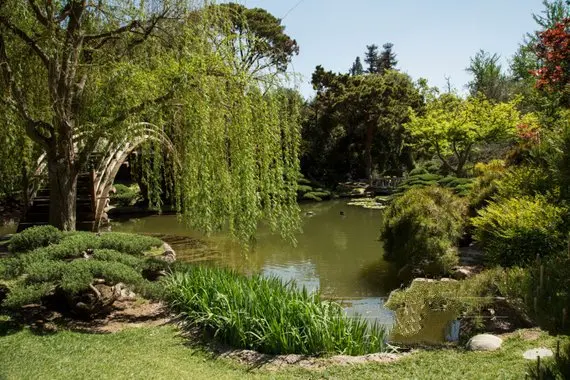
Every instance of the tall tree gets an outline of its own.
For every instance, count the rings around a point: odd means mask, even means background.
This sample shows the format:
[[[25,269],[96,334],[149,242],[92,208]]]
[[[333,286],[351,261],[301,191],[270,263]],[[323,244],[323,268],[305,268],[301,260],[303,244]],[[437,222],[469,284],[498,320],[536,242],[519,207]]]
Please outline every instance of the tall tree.
[[[499,102],[508,100],[509,96],[509,88],[510,82],[507,76],[502,72],[502,68],[499,63],[500,57],[498,54],[491,54],[481,49],[475,56],[470,58],[470,65],[465,69],[474,77],[467,86],[472,96],[476,96],[480,94],[484,95],[487,99]]]
[[[279,72],[285,72],[293,57],[299,53],[299,47],[296,41],[285,33],[285,29],[280,20],[264,9],[258,8],[248,8],[236,2],[209,6],[209,10],[213,12],[220,12],[222,17],[218,18],[221,22],[220,27],[222,32],[229,38],[222,39],[214,38],[213,43],[229,43],[232,48],[227,50],[231,55],[228,60],[238,65],[237,70],[241,72],[248,72],[255,75],[269,69]]]
[[[353,76],[357,75],[361,75],[364,73],[364,69],[359,56],[357,56],[354,62],[349,71],[349,74]]]
[[[378,59],[378,67],[377,72],[380,74],[384,74],[387,70],[391,70],[395,68],[398,62],[396,59],[396,54],[392,51],[393,47],[393,43],[386,43],[383,45],[383,49]]]
[[[414,145],[417,149],[421,147],[427,149],[438,157],[446,170],[458,176],[464,176],[466,165],[473,161],[475,151],[486,144],[507,140],[515,135],[517,125],[522,121],[516,106],[517,101],[495,104],[483,97],[474,97],[464,100],[452,94],[444,94],[427,104],[425,113],[422,117],[413,112],[410,121],[404,126],[415,139]]]
[[[525,40],[520,46],[518,50],[513,57],[511,64],[511,70],[515,79],[522,80],[528,79],[532,77],[532,72],[538,68],[539,64],[534,47],[538,42],[538,35],[542,32],[553,27],[558,23],[565,19],[570,17],[570,3],[566,0],[543,0],[542,2],[544,9],[539,13],[533,13],[532,16],[537,25],[537,30],[532,33],[527,33]]]
[[[536,84],[537,88],[556,93],[561,97],[562,103],[566,106],[570,106],[570,18],[568,18],[554,25],[554,26],[539,34],[539,41],[536,47],[536,53],[539,60],[542,64],[541,67],[533,72],[537,79]]]
[[[298,141],[296,100],[270,90],[264,96],[255,82],[227,61],[228,53],[221,50],[229,44],[212,45],[213,33],[222,37],[209,26],[221,23],[208,12],[198,12],[191,1],[118,2],[101,0],[95,3],[84,0],[53,1],[49,0],[5,0],[0,3],[0,55],[2,100],[0,118],[17,130],[23,131],[39,150],[45,152],[50,193],[50,224],[65,230],[74,230],[78,175],[94,152],[121,144],[127,151],[152,136],[173,146],[176,154],[174,167],[177,199],[186,220],[193,225],[207,231],[229,225],[231,232],[244,239],[254,233],[258,219],[268,217],[273,227],[288,231],[295,225],[297,210],[295,195]]]
[[[318,91],[317,99],[312,105],[313,111],[318,111],[318,118],[313,117],[314,113],[309,111],[310,117],[306,120],[303,132],[308,143],[306,153],[303,158],[304,168],[312,174],[319,168],[323,168],[320,174],[333,180],[340,180],[349,173],[353,177],[370,179],[374,170],[385,172],[401,173],[403,166],[411,166],[411,153],[405,143],[408,136],[402,125],[407,121],[411,109],[419,110],[422,104],[422,97],[408,76],[392,70],[383,75],[370,75],[354,76],[334,74],[318,67],[313,76],[313,85]]]
[[[366,48],[367,50],[365,54],[364,62],[368,65],[366,69],[367,73],[377,73],[378,71],[378,61],[379,57],[378,52],[378,46],[374,44],[370,45],[367,45]]]

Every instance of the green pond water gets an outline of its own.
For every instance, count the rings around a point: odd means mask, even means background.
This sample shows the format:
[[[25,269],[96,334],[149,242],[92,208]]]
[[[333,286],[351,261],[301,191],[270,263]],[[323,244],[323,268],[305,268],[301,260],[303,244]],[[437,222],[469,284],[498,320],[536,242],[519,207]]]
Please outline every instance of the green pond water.
[[[292,281],[313,291],[319,289],[324,297],[341,301],[347,306],[347,312],[361,314],[366,318],[375,319],[390,326],[393,322],[392,313],[381,306],[390,291],[399,285],[394,275],[394,268],[383,259],[382,243],[378,240],[383,211],[350,206],[341,200],[301,205],[302,213],[302,233],[298,234],[296,247],[292,245],[277,234],[272,234],[267,227],[261,226],[258,231],[255,244],[248,252],[222,234],[207,237],[190,230],[173,215],[151,216],[113,224],[112,231],[165,234],[165,240],[169,240],[168,235],[187,236],[204,240],[207,244],[207,250],[196,249],[195,244],[184,247],[184,240],[179,244],[176,239],[172,239],[172,244],[180,260],[199,261],[230,267],[246,273],[261,273],[268,276],[275,276],[285,281]]]
[[[392,328],[394,323],[394,313],[383,306],[390,292],[401,285],[396,276],[395,268],[383,259],[383,249],[379,237],[383,211],[350,206],[343,199],[318,203],[302,204],[303,232],[297,235],[297,245],[293,246],[261,225],[256,236],[256,243],[248,252],[222,234],[207,237],[190,230],[173,215],[152,216],[113,223],[112,231],[164,234],[163,238],[172,245],[180,260],[184,260],[231,267],[245,273],[261,273],[268,276],[275,276],[285,281],[291,281],[310,290],[319,290],[324,297],[342,302],[348,315],[358,314],[370,321],[375,321]],[[394,336],[398,341],[435,343],[444,340],[449,316],[433,314],[426,318],[422,331],[411,337]],[[205,242],[205,246],[197,247],[193,239],[181,239],[182,236],[198,239]]]
[[[395,321],[393,312],[383,306],[391,291],[401,286],[396,277],[396,270],[391,264],[383,260],[383,249],[379,237],[383,211],[347,205],[347,201],[335,200],[318,203],[302,204],[302,233],[297,235],[297,245],[293,246],[263,226],[259,228],[254,246],[248,251],[222,233],[207,237],[180,223],[175,215],[158,215],[112,222],[112,230],[117,231],[158,235],[172,246],[180,260],[210,265],[228,266],[244,273],[261,273],[268,276],[275,276],[285,281],[292,281],[311,290],[319,290],[324,297],[341,302],[349,315],[357,314],[372,322],[377,322],[393,328]],[[411,335],[392,334],[392,340],[403,343],[441,343],[449,332],[448,327],[454,316],[443,313],[430,313],[421,319],[421,330]],[[16,226],[0,227],[0,235],[15,233]]]

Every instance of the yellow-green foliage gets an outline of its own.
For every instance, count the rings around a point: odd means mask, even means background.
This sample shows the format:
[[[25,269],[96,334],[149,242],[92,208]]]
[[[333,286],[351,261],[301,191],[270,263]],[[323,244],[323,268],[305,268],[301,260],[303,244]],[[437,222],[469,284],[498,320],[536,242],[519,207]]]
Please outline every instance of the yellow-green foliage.
[[[536,166],[517,166],[509,169],[500,180],[497,181],[497,196],[504,198],[518,198],[526,196],[533,197],[537,195],[543,195],[552,200],[557,200],[560,191],[551,174],[544,169]]]
[[[485,208],[479,211],[478,216],[472,219],[472,223],[475,228],[474,237],[483,247],[486,259],[489,263],[504,266],[527,265],[539,255],[543,257],[558,253],[566,246],[565,230],[563,218],[567,210],[548,203],[541,197],[531,198],[524,198],[502,199],[492,202]]]
[[[417,271],[421,274],[431,276],[438,276],[447,272],[457,263],[457,254],[456,245],[463,232],[464,216],[466,208],[465,202],[453,194],[450,190],[438,187],[427,187],[410,189],[391,203],[384,216],[384,223],[382,231],[382,239],[384,243],[386,259],[397,263],[400,268],[406,266],[413,271]]]
[[[477,177],[474,182],[473,186],[469,195],[469,201],[470,211],[474,217],[475,211],[485,206],[497,192],[497,181],[504,176],[506,169],[504,160],[492,160],[487,163],[477,163],[474,167],[474,173]]]
[[[480,145],[514,137],[516,127],[520,120],[520,115],[516,108],[517,101],[494,104],[482,97],[472,97],[467,100],[463,100],[453,95],[445,94],[440,97],[428,103],[426,113],[420,117],[412,112],[411,121],[404,125],[415,139],[417,146],[426,147],[442,161],[445,169],[454,171],[458,174],[462,174],[471,154]]]

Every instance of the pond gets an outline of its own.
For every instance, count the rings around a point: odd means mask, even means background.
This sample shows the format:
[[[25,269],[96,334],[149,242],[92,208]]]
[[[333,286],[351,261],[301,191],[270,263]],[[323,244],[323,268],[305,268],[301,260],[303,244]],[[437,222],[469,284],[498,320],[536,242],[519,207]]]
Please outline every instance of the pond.
[[[172,242],[180,260],[196,261],[230,267],[246,273],[258,272],[268,276],[275,276],[285,281],[293,281],[311,290],[320,290],[324,298],[333,299],[342,303],[349,315],[359,314],[368,320],[375,321],[390,327],[394,324],[394,313],[383,306],[390,292],[401,285],[396,276],[396,270],[391,264],[383,260],[383,250],[379,235],[383,211],[347,205],[347,200],[334,200],[320,203],[301,204],[304,231],[297,236],[297,245],[293,246],[263,226],[259,228],[255,246],[248,252],[222,234],[207,237],[190,230],[173,215],[151,216],[113,224],[113,231],[164,234],[165,240]],[[445,327],[448,317],[442,319],[431,315],[426,321],[428,326],[418,335],[411,337],[395,337],[402,341],[411,342],[419,340],[429,342],[441,342],[445,335]],[[181,236],[196,238],[206,242],[207,249],[197,249],[193,240],[187,239],[187,246]]]

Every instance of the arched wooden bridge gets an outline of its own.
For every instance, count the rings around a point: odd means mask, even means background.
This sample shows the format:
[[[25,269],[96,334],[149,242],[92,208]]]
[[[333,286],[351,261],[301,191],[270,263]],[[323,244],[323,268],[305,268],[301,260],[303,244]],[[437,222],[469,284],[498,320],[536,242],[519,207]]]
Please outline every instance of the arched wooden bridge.
[[[116,175],[131,153],[145,142],[151,140],[159,142],[170,151],[176,153],[170,140],[160,128],[148,123],[138,123],[135,130],[127,130],[123,139],[119,141],[107,142],[100,152],[92,153],[84,171],[79,174],[77,185],[76,214],[76,230],[98,231],[107,218],[106,212],[109,205],[109,194],[112,188]],[[44,187],[47,165],[45,152],[38,159],[36,168],[29,181],[26,197],[26,208],[18,227],[18,232],[34,225],[44,225],[49,223],[49,212],[50,192],[48,188]]]

